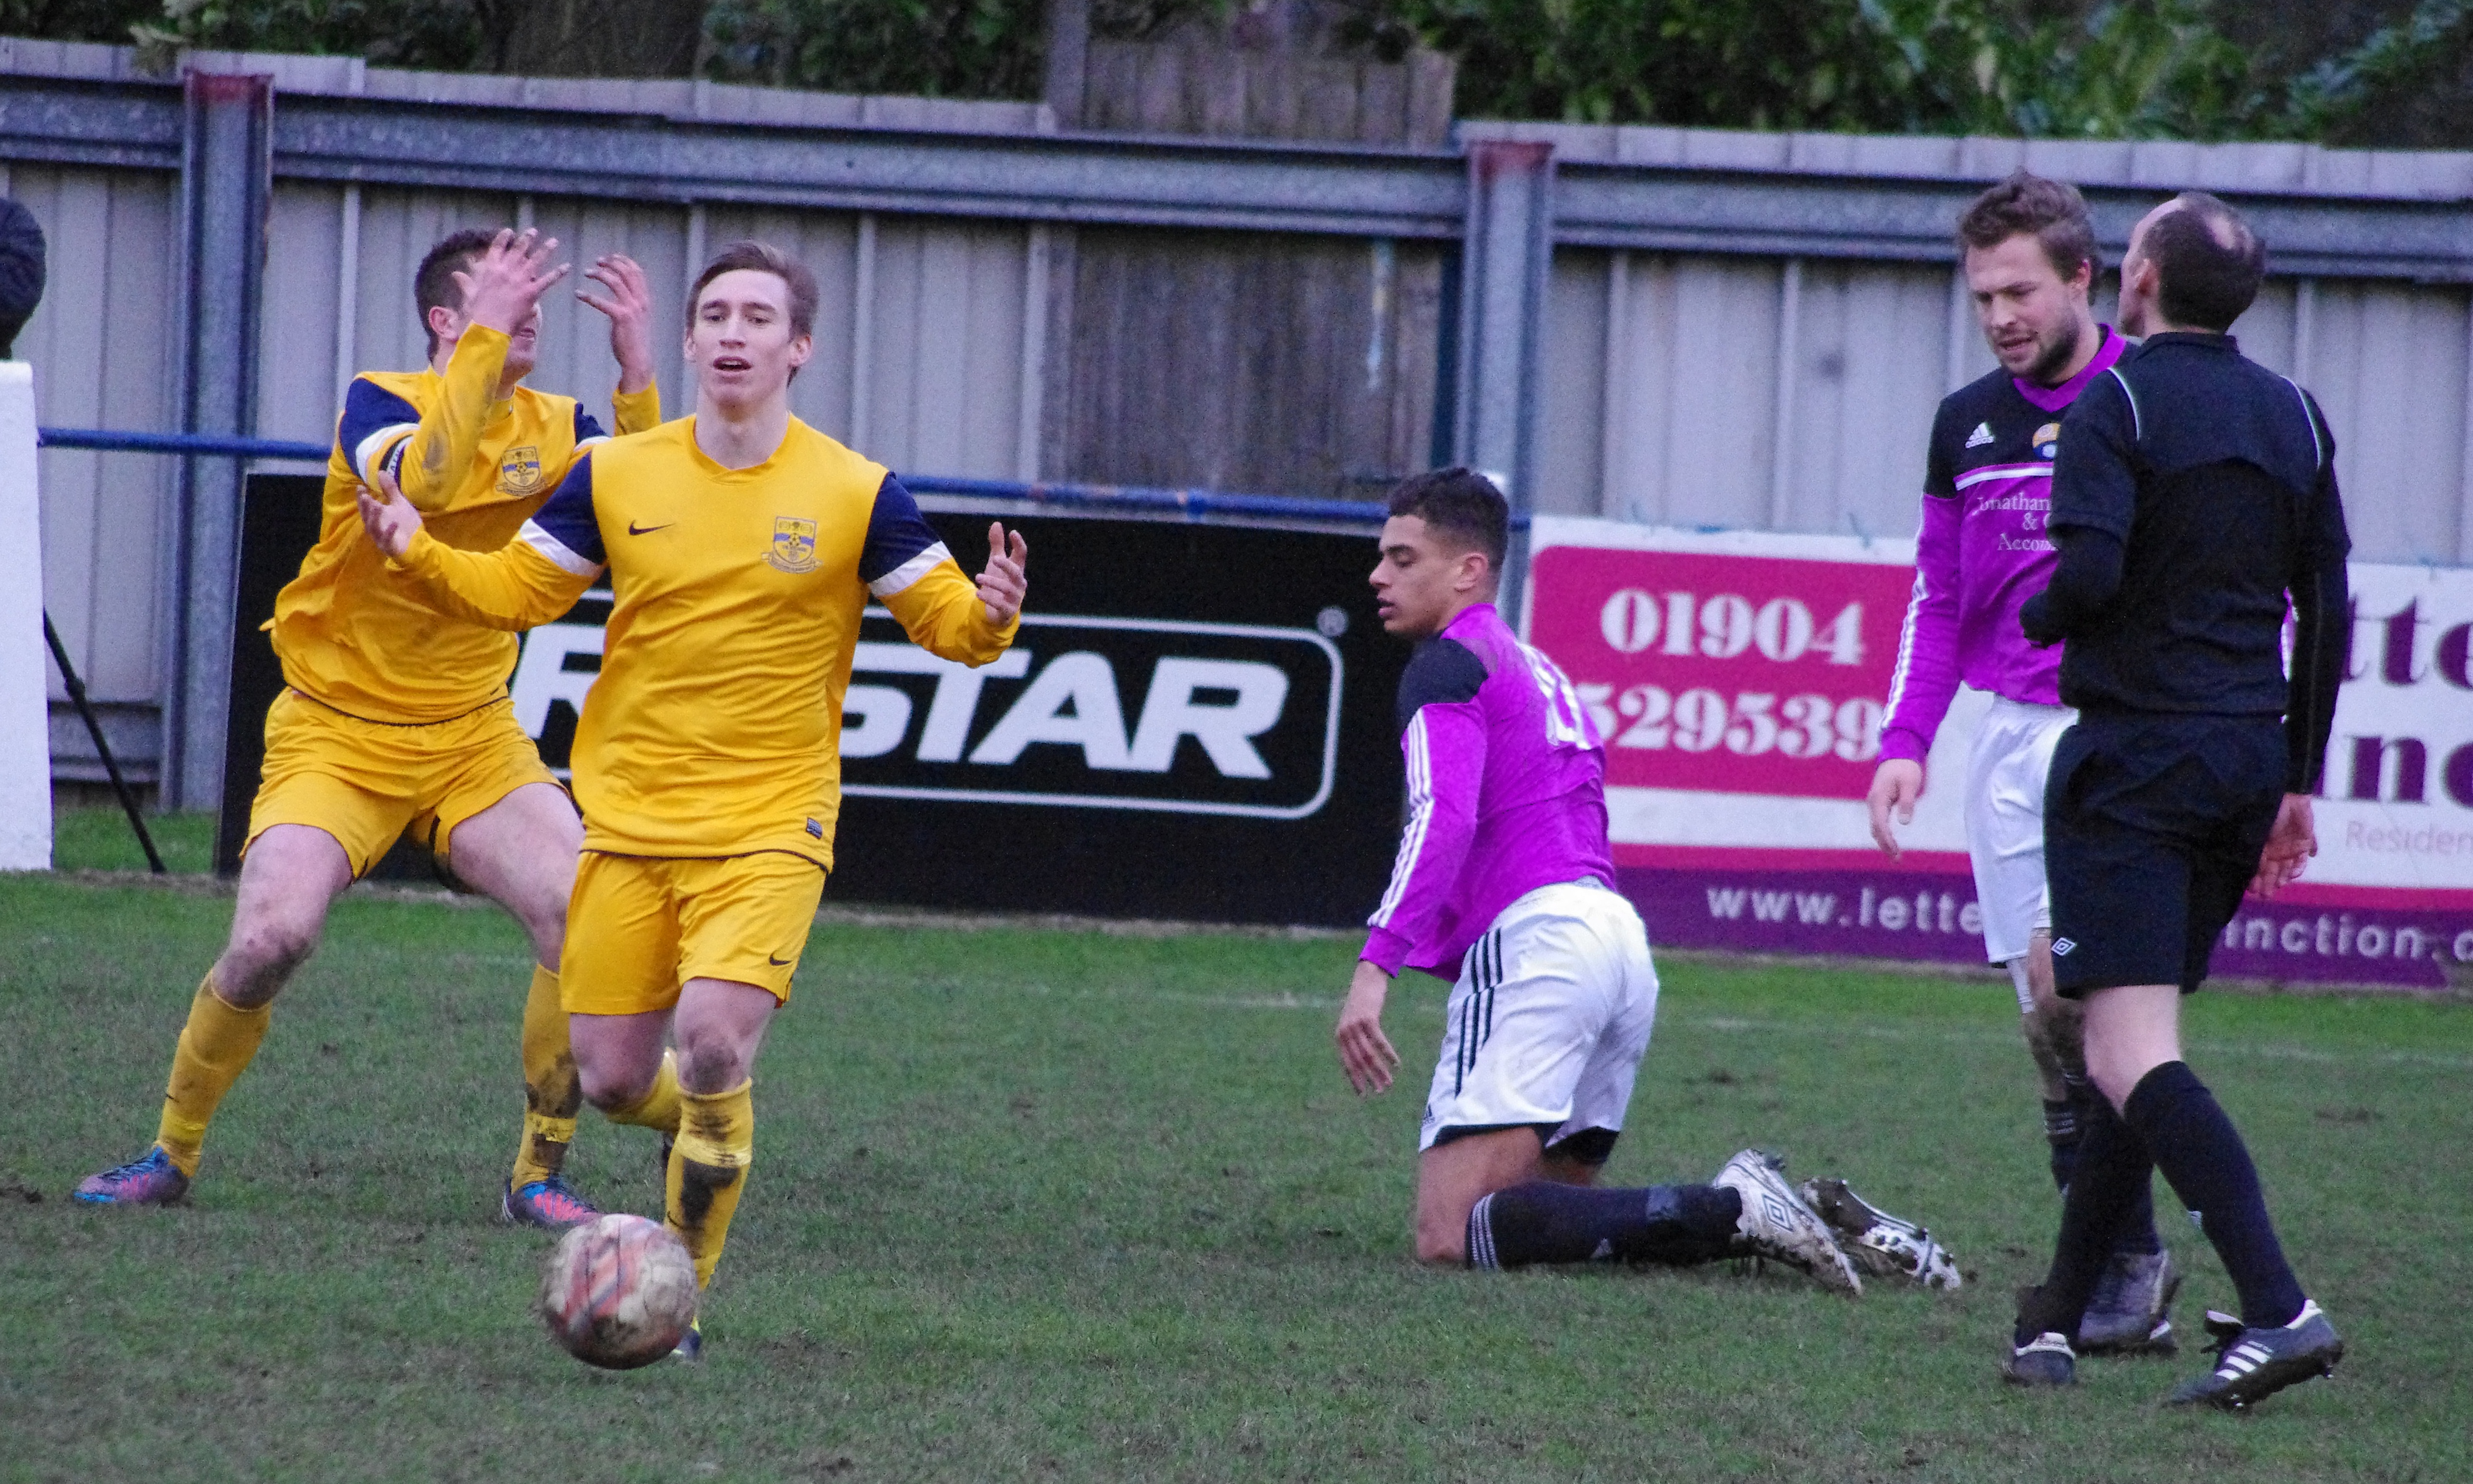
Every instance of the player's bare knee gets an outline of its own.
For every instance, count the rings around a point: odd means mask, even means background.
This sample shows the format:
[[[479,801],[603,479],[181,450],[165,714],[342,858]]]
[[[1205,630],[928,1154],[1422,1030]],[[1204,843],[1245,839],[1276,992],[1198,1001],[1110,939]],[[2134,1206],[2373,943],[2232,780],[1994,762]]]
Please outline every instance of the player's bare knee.
[[[1438,1266],[1459,1266],[1465,1263],[1467,1251],[1466,1221],[1464,1216],[1459,1222],[1421,1224],[1416,1235],[1416,1257],[1420,1263]]]
[[[294,971],[315,952],[322,925],[321,920],[283,912],[257,913],[235,922],[229,945],[216,966],[216,981],[222,998],[238,1008],[250,1008],[272,1001]]]
[[[706,1094],[727,1091],[746,1078],[747,1057],[735,1039],[716,1030],[682,1030],[679,1046],[679,1074],[682,1086],[689,1091]]]
[[[561,901],[554,911],[517,914],[531,940],[537,962],[553,972],[559,970],[563,953],[564,923],[564,902]]]
[[[577,1069],[580,1089],[585,1100],[603,1113],[637,1106],[649,1094],[658,1074],[658,1063],[653,1070],[639,1073],[636,1069],[597,1066],[579,1059]]]

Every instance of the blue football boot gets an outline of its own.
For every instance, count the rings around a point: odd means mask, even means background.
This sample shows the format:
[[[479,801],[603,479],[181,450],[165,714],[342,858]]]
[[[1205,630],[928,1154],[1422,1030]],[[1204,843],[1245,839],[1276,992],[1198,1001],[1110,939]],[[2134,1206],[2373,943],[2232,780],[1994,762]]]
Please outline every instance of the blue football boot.
[[[566,1230],[597,1219],[603,1213],[572,1188],[562,1173],[557,1173],[516,1188],[510,1179],[503,1190],[500,1219],[506,1225],[525,1226],[553,1231]]]
[[[158,1144],[138,1159],[84,1179],[76,1188],[72,1197],[80,1203],[102,1206],[175,1205],[184,1199],[191,1178],[180,1171]]]

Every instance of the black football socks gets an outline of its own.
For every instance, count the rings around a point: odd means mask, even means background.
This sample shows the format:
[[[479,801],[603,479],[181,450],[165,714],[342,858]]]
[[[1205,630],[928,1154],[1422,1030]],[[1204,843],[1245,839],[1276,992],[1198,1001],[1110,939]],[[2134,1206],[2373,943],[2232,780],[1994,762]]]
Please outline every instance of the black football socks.
[[[2239,1290],[2245,1325],[2265,1329],[2286,1326],[2300,1312],[2305,1298],[2281,1250],[2267,1210],[2255,1167],[2237,1130],[2209,1091],[2184,1063],[2176,1061],[2155,1066],[2140,1082],[2125,1105],[2128,1123],[2183,1203],[2200,1216],[2202,1229]]]
[[[1741,1198],[1735,1191],[1703,1185],[1601,1189],[1539,1181],[1497,1191],[1479,1200],[1470,1214],[1467,1232],[1469,1266],[1483,1269],[1510,1269],[1537,1263],[1571,1263],[1597,1260],[1645,1261],[1681,1265],[1711,1260],[1730,1255],[1741,1215]]]
[[[2153,1161],[2139,1136],[2099,1096],[2079,1105],[2081,1133],[2075,1171],[2066,1190],[2061,1223],[2052,1265],[2043,1285],[2029,1294],[2016,1322],[2017,1344],[2025,1345],[2046,1330],[2075,1336],[2087,1303],[2127,1222],[2139,1208],[2141,1192],[2150,1188]],[[2148,1218],[2151,1230],[2151,1203]]]
[[[2050,1168],[2057,1188],[2066,1197],[2077,1161],[2086,1125],[2094,1106],[2103,1104],[2102,1094],[2083,1078],[2064,1075],[2069,1097],[2061,1101],[2043,1101],[2044,1127],[2050,1149]],[[2150,1182],[2138,1188],[2132,1209],[2122,1222],[2116,1251],[2150,1256],[2163,1250],[2155,1226]]]

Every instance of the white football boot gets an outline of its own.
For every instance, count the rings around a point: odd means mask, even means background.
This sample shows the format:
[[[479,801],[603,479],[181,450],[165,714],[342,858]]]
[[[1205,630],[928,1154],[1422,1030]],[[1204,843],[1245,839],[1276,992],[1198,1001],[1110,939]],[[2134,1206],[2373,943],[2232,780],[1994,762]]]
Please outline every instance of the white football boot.
[[[1741,1205],[1737,1240],[1741,1255],[1775,1259],[1806,1273],[1825,1287],[1858,1296],[1862,1291],[1860,1276],[1822,1220],[1783,1178],[1783,1160],[1756,1149],[1746,1149],[1730,1159],[1710,1183],[1716,1187],[1736,1190]]]

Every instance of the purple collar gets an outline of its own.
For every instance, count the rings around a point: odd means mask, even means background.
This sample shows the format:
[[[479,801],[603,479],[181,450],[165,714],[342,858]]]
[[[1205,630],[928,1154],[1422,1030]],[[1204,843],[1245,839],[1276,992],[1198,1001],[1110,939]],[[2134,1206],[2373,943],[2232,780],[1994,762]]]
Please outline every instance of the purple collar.
[[[2012,378],[2013,387],[2029,403],[2043,410],[2057,413],[2066,410],[2089,383],[2108,370],[2120,359],[2125,341],[2108,325],[2099,324],[2102,339],[2097,353],[2081,371],[2058,387],[2046,388],[2019,378]]]

